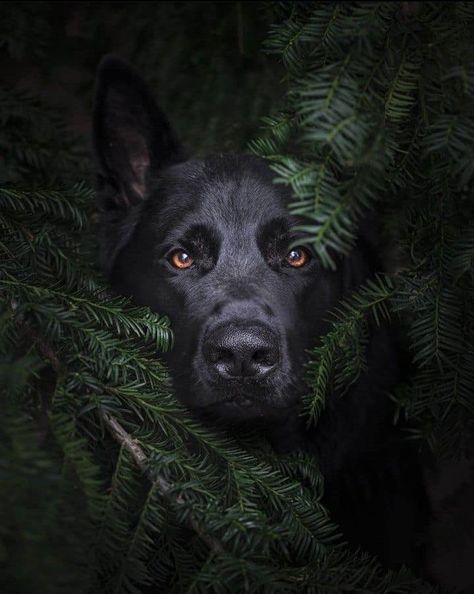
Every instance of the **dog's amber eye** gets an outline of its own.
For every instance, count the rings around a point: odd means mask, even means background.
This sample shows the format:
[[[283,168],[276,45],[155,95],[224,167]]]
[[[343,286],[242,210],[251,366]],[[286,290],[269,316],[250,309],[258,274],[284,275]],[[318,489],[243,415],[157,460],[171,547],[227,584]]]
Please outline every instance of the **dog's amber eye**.
[[[175,268],[180,269],[186,269],[191,267],[194,261],[192,257],[184,250],[178,249],[171,253],[169,257],[169,261]]]
[[[301,268],[309,262],[310,258],[310,253],[304,248],[299,246],[294,248],[287,254],[286,259],[287,264],[295,268]]]

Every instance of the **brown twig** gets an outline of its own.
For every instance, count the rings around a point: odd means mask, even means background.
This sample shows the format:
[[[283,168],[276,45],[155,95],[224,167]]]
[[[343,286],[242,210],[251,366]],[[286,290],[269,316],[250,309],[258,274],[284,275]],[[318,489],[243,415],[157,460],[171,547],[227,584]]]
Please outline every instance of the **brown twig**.
[[[175,495],[172,491],[172,485],[167,481],[161,477],[151,477],[149,472],[147,456],[141,447],[125,430],[116,419],[103,412],[102,416],[107,427],[114,439],[128,451],[139,468],[149,479],[152,482],[158,486],[158,489],[162,496],[172,503],[180,505],[184,504],[183,498],[179,495]],[[221,554],[225,552],[224,548],[218,540],[206,533],[205,527],[197,520],[190,515],[187,519],[189,525],[207,545],[212,552],[216,554]]]
[[[149,471],[147,456],[141,447],[125,430],[116,419],[109,414],[103,413],[102,417],[109,431],[115,440],[123,446],[131,455],[134,461],[138,467],[151,482],[157,485],[159,492],[169,501],[174,504],[183,505],[185,502],[181,495],[175,495],[172,491],[172,485],[162,477],[151,476]],[[24,320],[17,320],[17,324],[21,327],[30,340],[34,342],[39,352],[50,361],[51,366],[56,374],[60,373],[62,369],[61,363],[55,352],[44,339],[34,332],[32,328],[26,324]],[[212,552],[216,554],[223,554],[225,551],[221,543],[216,539],[208,534],[202,524],[190,515],[187,519],[189,526],[207,545]],[[12,311],[16,309],[15,304],[12,304]]]
[[[27,329],[27,333],[34,341],[37,348],[41,355],[42,355],[49,360],[54,371],[58,374],[60,373],[62,368],[61,363],[59,359],[54,352],[44,340],[40,337],[31,331],[31,329]]]

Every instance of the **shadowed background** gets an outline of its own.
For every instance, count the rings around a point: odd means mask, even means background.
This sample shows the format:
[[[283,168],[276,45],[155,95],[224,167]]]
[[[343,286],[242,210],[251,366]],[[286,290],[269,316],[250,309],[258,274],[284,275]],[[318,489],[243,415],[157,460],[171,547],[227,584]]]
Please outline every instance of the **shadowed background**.
[[[90,131],[95,71],[100,60],[106,53],[114,53],[129,61],[151,85],[159,102],[186,145],[199,154],[214,151],[242,151],[258,129],[261,116],[269,113],[284,92],[283,70],[276,60],[260,51],[271,20],[265,3],[252,2],[3,2],[0,8],[0,65],[3,86],[35,95],[50,109],[53,121],[61,118],[76,136],[78,153],[86,154],[90,149]],[[24,115],[17,108],[15,113],[2,113],[2,119],[9,118],[10,125],[0,133],[0,151],[8,162],[7,151],[15,144],[18,151],[25,136],[33,136],[44,151],[49,150],[52,157],[64,140],[56,125],[25,131]],[[0,169],[0,175],[13,178],[12,166],[7,167]]]

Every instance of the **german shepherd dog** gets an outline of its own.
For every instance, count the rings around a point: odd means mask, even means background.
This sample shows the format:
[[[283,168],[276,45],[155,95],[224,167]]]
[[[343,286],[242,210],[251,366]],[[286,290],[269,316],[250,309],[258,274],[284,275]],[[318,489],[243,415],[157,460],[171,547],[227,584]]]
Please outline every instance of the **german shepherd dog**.
[[[308,390],[303,378],[309,351],[327,329],[328,311],[380,268],[376,249],[363,232],[351,254],[339,261],[336,272],[323,268],[314,252],[293,229],[300,221],[286,210],[290,196],[286,187],[272,183],[274,176],[266,161],[252,156],[220,154],[201,159],[189,158],[142,78],[122,60],[108,55],[98,69],[94,138],[98,167],[98,196],[100,215],[100,261],[116,292],[171,318],[176,344],[166,357],[178,399],[197,414],[230,423],[263,424],[277,453],[299,448],[316,454],[325,479],[325,501],[348,541],[375,554],[389,567],[405,563],[416,567],[418,555],[417,534],[422,523],[424,494],[415,454],[403,443],[392,423],[392,411],[386,392],[399,380],[401,372],[399,349],[386,329],[373,329],[367,350],[368,370],[343,398],[331,395],[315,429],[307,430],[301,418],[301,398]]]

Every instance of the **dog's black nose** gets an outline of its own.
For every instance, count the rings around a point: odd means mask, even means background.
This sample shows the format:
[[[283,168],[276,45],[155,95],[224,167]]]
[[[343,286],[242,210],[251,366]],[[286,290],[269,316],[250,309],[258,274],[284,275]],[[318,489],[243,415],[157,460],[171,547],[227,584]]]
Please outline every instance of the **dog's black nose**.
[[[278,338],[271,330],[259,325],[238,326],[226,325],[218,328],[209,334],[203,346],[205,359],[211,368],[224,378],[249,377],[247,378],[261,379],[276,367],[280,357]]]

